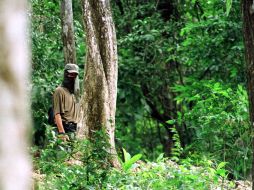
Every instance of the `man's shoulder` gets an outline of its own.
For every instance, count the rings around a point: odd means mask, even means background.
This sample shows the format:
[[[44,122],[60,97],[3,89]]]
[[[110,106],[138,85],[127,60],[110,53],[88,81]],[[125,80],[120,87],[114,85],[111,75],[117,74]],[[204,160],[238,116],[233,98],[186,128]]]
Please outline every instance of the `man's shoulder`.
[[[56,87],[55,91],[63,91],[64,90],[62,86],[57,86],[59,87]]]
[[[65,93],[65,91],[63,87],[61,86],[59,86],[55,89],[54,94],[62,93]]]

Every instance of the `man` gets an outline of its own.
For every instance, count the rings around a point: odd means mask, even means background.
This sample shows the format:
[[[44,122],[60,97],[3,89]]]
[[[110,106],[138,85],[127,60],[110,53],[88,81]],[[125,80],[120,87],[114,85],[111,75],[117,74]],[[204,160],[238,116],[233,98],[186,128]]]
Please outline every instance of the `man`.
[[[62,135],[61,139],[65,140],[69,140],[67,133],[75,133],[77,128],[77,120],[79,108],[76,98],[75,94],[78,89],[78,66],[74,64],[66,64],[64,70],[64,79],[61,86],[57,87],[53,95],[53,105],[54,117],[56,125],[57,125],[58,133]]]

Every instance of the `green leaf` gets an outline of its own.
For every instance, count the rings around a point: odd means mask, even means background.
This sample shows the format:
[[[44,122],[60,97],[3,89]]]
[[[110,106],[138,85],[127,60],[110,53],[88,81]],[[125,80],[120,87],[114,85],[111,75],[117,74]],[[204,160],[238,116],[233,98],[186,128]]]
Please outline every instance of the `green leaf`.
[[[228,163],[226,162],[222,162],[217,166],[217,170],[222,169],[220,168],[226,167],[224,166]]]
[[[226,170],[224,169],[220,169],[215,172],[222,177],[226,177]]]
[[[130,160],[131,159],[131,155],[123,148],[124,160],[126,162]]]
[[[144,35],[145,40],[150,41],[154,41],[155,40],[154,36],[150,34],[145,34],[147,35]]]
[[[216,91],[220,90],[221,88],[220,82],[219,84],[218,82],[214,84],[213,89]]]
[[[156,160],[158,162],[162,161],[164,157],[164,153],[161,153]]]
[[[169,125],[175,124],[175,120],[169,120],[165,122],[169,124],[171,124]]]
[[[134,156],[123,164],[123,167],[124,171],[128,171],[132,166],[133,164],[139,160],[140,160],[140,159],[142,156],[142,154],[138,154]]]
[[[228,16],[232,6],[232,0],[226,0],[226,15]]]

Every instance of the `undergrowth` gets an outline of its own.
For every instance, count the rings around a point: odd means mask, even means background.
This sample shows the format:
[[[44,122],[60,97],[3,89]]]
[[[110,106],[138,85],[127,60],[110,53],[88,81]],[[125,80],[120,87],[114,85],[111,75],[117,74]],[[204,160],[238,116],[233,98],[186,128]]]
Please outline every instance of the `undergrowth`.
[[[180,161],[177,163],[172,161],[161,154],[154,162],[138,160],[143,156],[139,154],[132,156],[124,149],[123,160],[120,161],[122,165],[122,170],[118,170],[111,167],[109,163],[110,156],[107,152],[107,144],[104,137],[103,132],[96,133],[93,142],[88,140],[68,142],[64,142],[57,138],[53,132],[48,129],[48,143],[43,149],[33,148],[34,153],[39,151],[40,155],[34,158],[34,172],[42,178],[34,180],[34,189],[43,190],[77,190],[112,189],[127,190],[132,189],[141,190],[145,189],[166,190],[189,190],[193,189],[198,190],[214,189],[221,186],[225,189],[230,189],[234,185],[226,182],[227,172],[224,168],[225,164],[224,162],[217,164],[207,158],[196,155]]]

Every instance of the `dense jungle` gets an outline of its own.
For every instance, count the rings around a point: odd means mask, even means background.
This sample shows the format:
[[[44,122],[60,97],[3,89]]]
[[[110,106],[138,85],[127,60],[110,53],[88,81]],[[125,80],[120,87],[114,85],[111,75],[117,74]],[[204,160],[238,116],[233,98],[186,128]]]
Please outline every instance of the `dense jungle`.
[[[118,68],[114,139],[118,160],[121,167],[113,167],[107,150],[109,146],[105,129],[103,127],[95,131],[92,138],[84,138],[73,141],[62,141],[54,130],[54,127],[48,124],[48,110],[52,105],[52,95],[56,87],[60,85],[63,79],[63,69],[65,64],[64,45],[62,32],[61,1],[53,0],[31,0],[31,13],[29,17],[31,25],[31,91],[32,131],[32,146],[30,151],[33,157],[34,189],[58,189],[66,190],[97,189],[148,189],[197,190],[250,188],[252,164],[252,136],[250,100],[251,94],[248,71],[251,67],[246,59],[245,42],[249,34],[244,29],[244,3],[237,0],[111,0],[109,11],[112,15],[116,36]],[[80,71],[79,74],[81,94],[89,90],[88,80],[86,79],[90,52],[88,26],[84,18],[84,1],[72,0],[73,20],[73,33],[75,45],[75,59]],[[104,36],[103,28],[98,25],[98,29]],[[96,1],[88,0],[95,8]],[[98,44],[107,43],[99,39]],[[91,75],[97,76],[95,71]],[[90,11],[93,16],[96,12]]]

